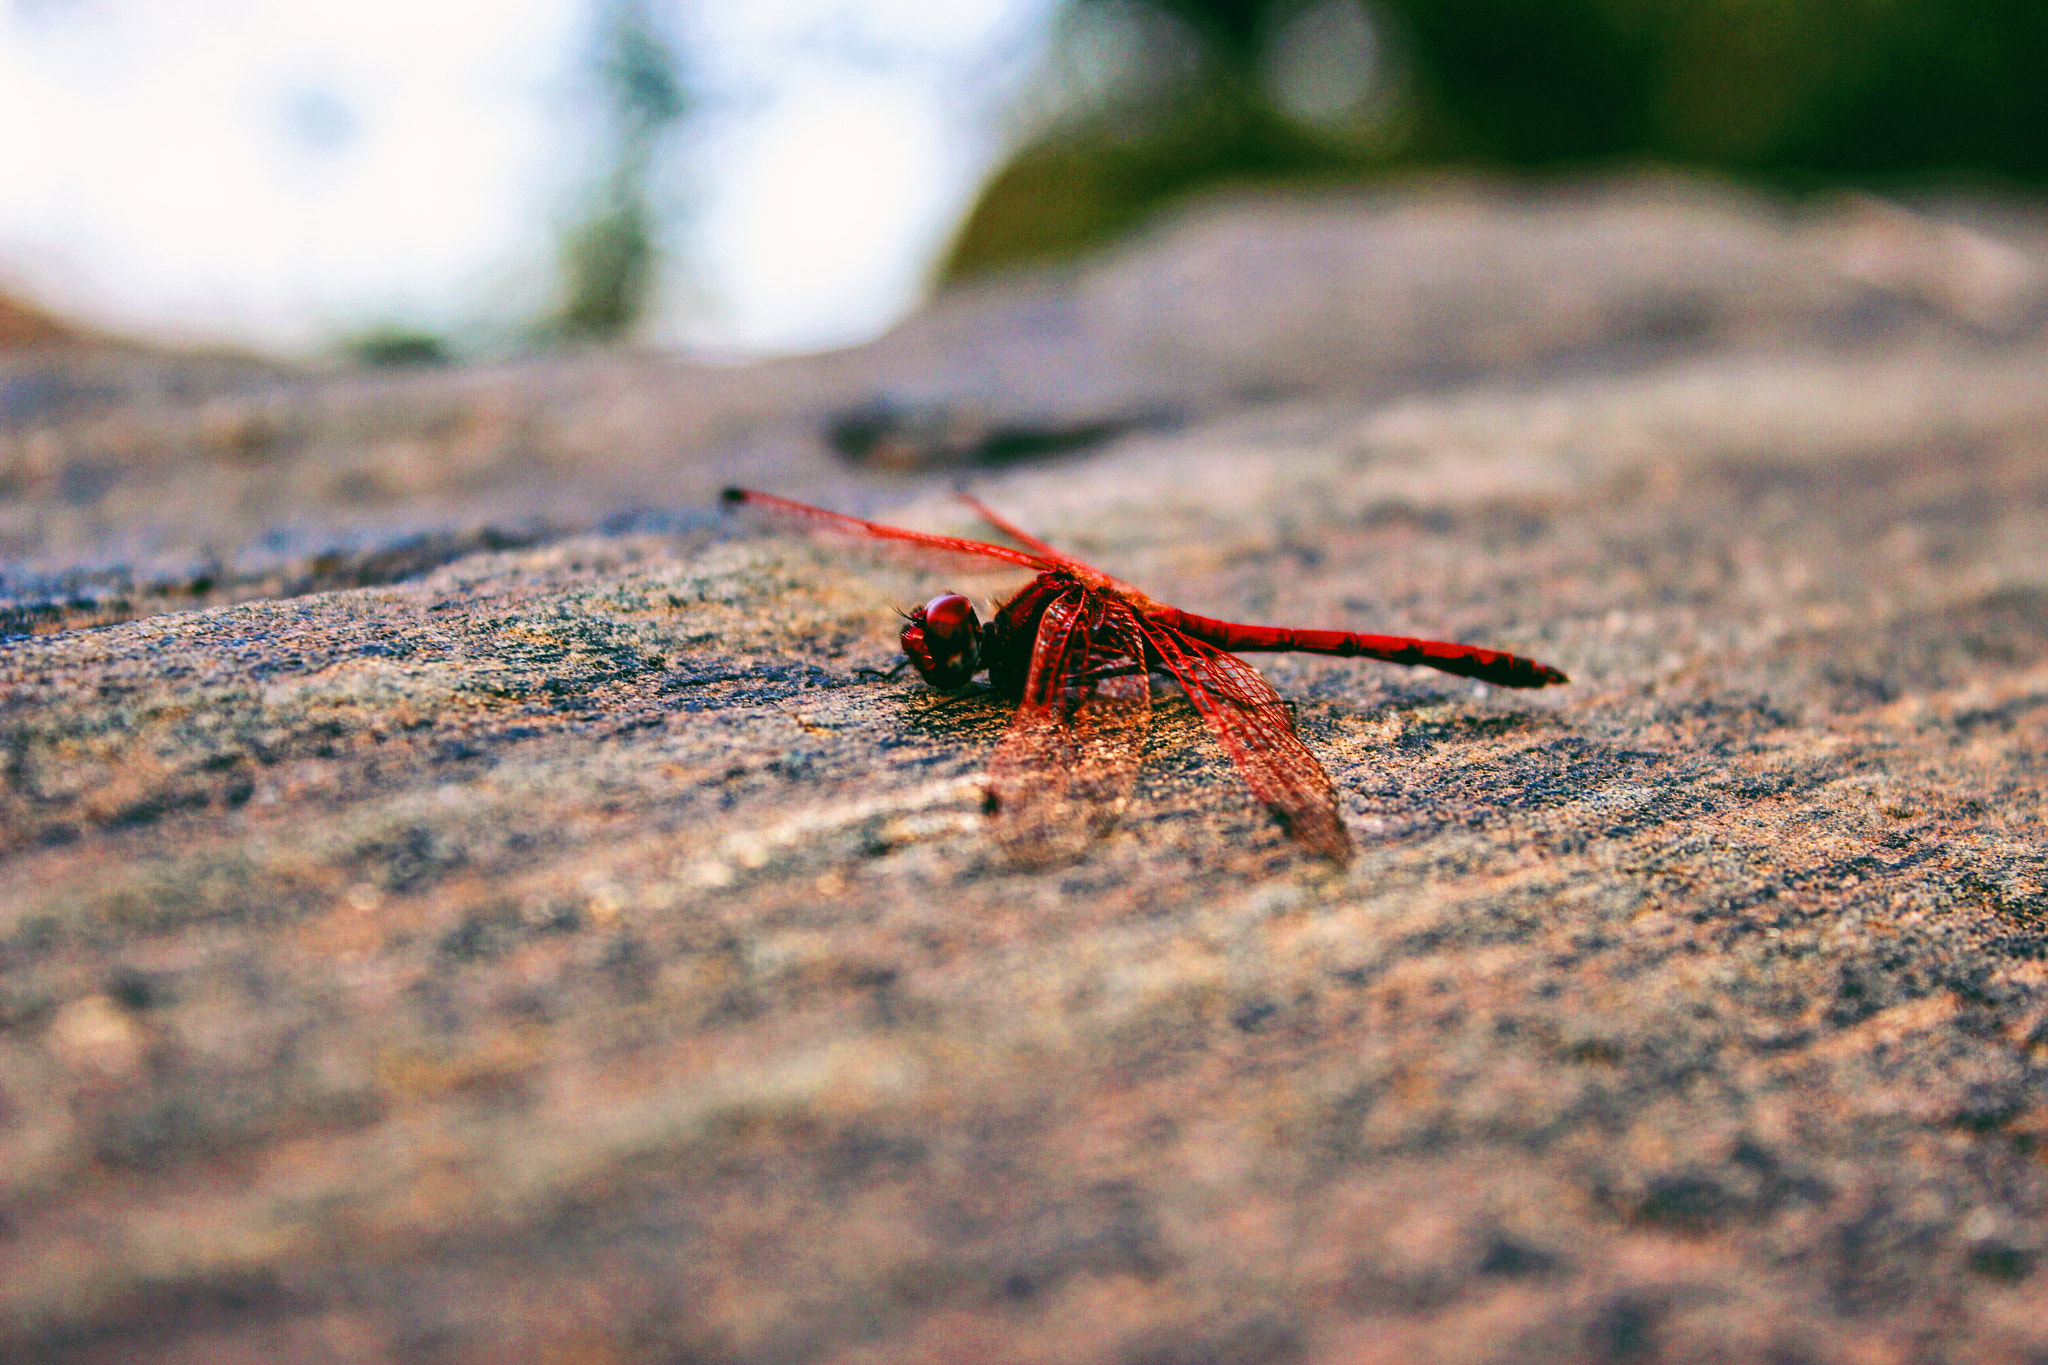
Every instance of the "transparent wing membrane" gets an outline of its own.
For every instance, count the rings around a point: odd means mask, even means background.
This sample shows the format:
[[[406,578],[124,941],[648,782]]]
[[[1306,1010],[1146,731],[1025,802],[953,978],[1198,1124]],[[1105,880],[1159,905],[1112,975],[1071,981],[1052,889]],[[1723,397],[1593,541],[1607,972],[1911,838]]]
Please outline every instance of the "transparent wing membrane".
[[[794,522],[847,536],[908,546],[982,562],[993,561],[1041,570],[1053,567],[1055,561],[1004,546],[894,527],[834,512],[774,495],[741,488],[727,488],[722,495],[725,503],[758,507]]]
[[[1053,564],[1067,567],[1098,587],[1108,587],[1129,598],[1133,604],[1148,611],[1158,605],[1139,589],[1032,535],[1001,516],[971,495],[960,493],[957,497],[987,523]]]
[[[1349,861],[1353,849],[1340,817],[1334,785],[1317,758],[1300,742],[1282,699],[1254,668],[1233,656],[1155,621],[1144,626],[1165,670],[1175,677],[1256,797],[1278,818],[1290,834],[1311,850],[1341,864]]]
[[[1023,866],[1037,866],[1072,858],[1113,825],[1134,785],[1150,720],[1150,687],[1143,630],[1127,603],[1086,587],[1077,587],[1050,604],[1042,614],[1019,708],[992,759],[986,791],[993,835],[1010,859]]]
[[[1087,568],[1077,560],[1027,532],[1001,516],[979,500],[962,492],[958,498],[987,523],[1025,547],[1031,552],[1051,562]]]

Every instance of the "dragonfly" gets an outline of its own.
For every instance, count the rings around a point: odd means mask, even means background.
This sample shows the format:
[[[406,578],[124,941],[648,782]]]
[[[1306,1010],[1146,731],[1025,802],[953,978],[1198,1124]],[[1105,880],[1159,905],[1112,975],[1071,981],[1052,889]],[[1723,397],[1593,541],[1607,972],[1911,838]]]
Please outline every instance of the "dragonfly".
[[[993,692],[1016,700],[1016,710],[990,760],[983,803],[997,841],[1020,865],[1046,864],[1071,856],[1113,826],[1133,787],[1149,728],[1155,675],[1176,683],[1259,803],[1305,848],[1341,866],[1353,851],[1330,774],[1297,735],[1290,709],[1264,677],[1237,654],[1295,652],[1422,666],[1508,688],[1540,688],[1570,681],[1558,668],[1510,653],[1468,644],[1353,632],[1244,624],[1200,616],[1171,606],[1025,532],[973,498],[960,495],[973,512],[1020,548],[884,525],[756,490],[727,488],[724,502],[754,506],[797,523],[1033,572],[1032,581],[995,605],[984,623],[965,594],[949,590],[906,612],[899,641],[906,661],[936,692],[959,693],[985,670]]]

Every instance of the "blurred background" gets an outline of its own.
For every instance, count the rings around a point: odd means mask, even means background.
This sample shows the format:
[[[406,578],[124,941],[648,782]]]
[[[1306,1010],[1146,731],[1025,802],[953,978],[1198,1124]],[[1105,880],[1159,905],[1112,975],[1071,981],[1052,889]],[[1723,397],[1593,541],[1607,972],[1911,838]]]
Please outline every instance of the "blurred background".
[[[422,0],[0,0],[0,296],[0,334],[31,338],[54,317],[119,332],[377,363],[496,357],[615,341],[739,357],[837,347],[880,334],[943,284],[1081,253],[1194,196],[1250,185],[1327,186],[1450,169],[1504,176],[1670,167],[1796,193],[1843,185],[1891,194],[2028,191],[2048,176],[2048,7],[2031,0]]]

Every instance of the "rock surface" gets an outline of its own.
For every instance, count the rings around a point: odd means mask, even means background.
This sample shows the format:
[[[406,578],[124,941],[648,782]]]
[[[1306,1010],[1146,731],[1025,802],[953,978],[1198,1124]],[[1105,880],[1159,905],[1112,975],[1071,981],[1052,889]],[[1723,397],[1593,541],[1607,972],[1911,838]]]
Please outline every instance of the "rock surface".
[[[2021,209],[1840,207],[1810,216],[1666,184],[1544,199],[1462,189],[1210,210],[1076,276],[1023,279],[955,300],[863,351],[728,372],[645,358],[328,381],[156,359],[9,358],[1,432],[11,620],[0,669],[0,1358],[45,1361],[360,1360],[1278,1362],[1401,1360],[2048,1360],[2048,234]],[[1161,704],[1140,789],[1115,831],[1069,867],[1007,867],[982,830],[978,776],[1007,708],[891,680],[895,608],[947,585],[993,594],[1003,577],[947,578],[706,511],[733,478],[957,533],[975,530],[943,490],[966,468],[979,495],[1046,537],[1192,611],[1473,639],[1562,664],[1575,685],[1532,696],[1340,660],[1261,660],[1338,784],[1360,856],[1342,871],[1302,857],[1254,806],[1181,703]],[[1003,432],[1091,433],[1097,448],[994,468]],[[847,466],[826,445],[851,411],[878,433]]]

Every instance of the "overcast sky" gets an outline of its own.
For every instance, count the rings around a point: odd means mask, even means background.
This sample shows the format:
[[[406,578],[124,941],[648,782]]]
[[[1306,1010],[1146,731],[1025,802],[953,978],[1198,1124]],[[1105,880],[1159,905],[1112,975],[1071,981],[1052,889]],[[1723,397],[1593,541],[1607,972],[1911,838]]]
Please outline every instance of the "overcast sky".
[[[592,171],[588,0],[0,0],[0,284],[113,325],[307,350],[379,322],[483,332],[512,325],[545,306],[551,231]],[[673,7],[707,102],[676,142],[662,193],[687,210],[678,258],[689,274],[668,280],[657,340],[747,351],[812,348],[870,336],[912,304],[947,233],[1002,144],[1004,96],[1027,66],[1051,0],[702,0]]]

